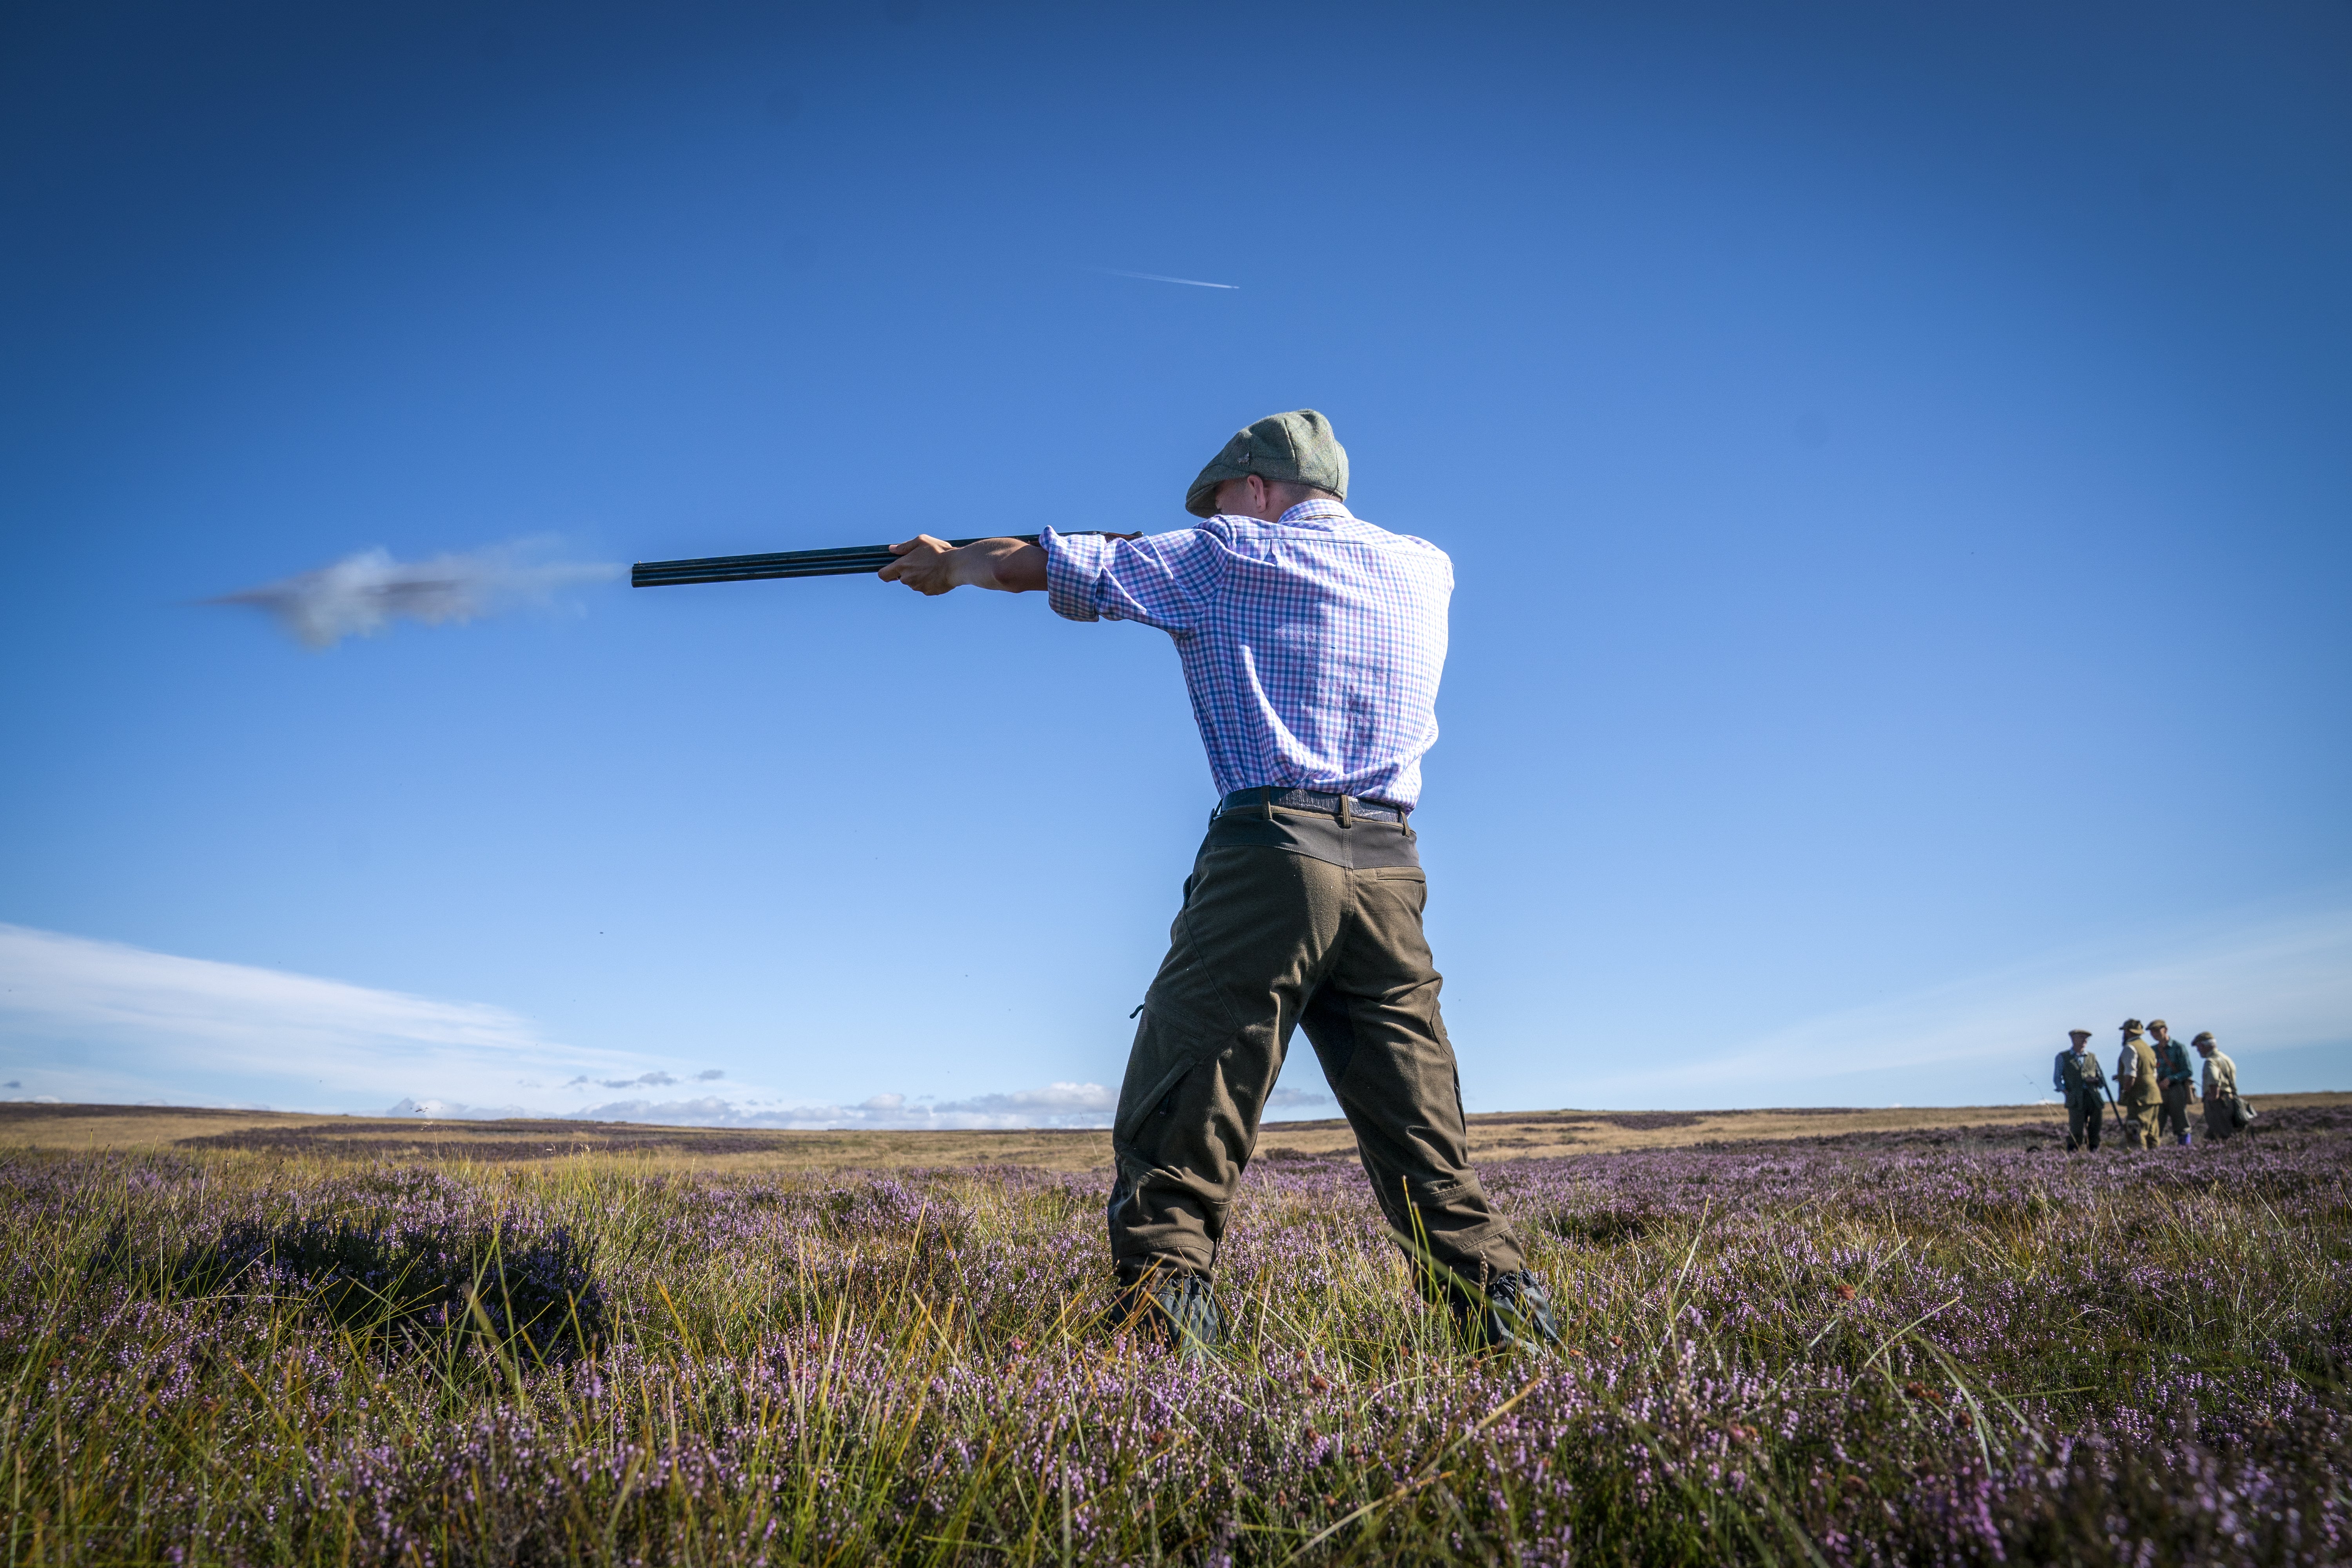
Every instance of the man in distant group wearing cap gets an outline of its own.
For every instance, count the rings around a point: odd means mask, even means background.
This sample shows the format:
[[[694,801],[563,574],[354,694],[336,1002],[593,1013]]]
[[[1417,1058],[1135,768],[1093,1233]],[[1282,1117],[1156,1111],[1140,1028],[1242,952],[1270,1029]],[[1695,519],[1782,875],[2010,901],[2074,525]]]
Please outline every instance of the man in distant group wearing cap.
[[[2124,1137],[2127,1148],[2154,1148],[2157,1143],[2157,1116],[2160,1100],[2156,1058],[2143,1037],[2141,1022],[2133,1017],[2120,1026],[2124,1037],[2116,1072],[2116,1095],[2125,1118]]]
[[[2219,1142],[2231,1137],[2238,1131],[2233,1115],[2238,1094],[2233,1060],[2219,1049],[2213,1034],[2200,1031],[2191,1043],[2203,1060],[2203,1086],[2204,1119],[2209,1140]]]
[[[2067,1151],[2099,1149],[2105,1114],[2105,1077],[2097,1057],[2086,1049],[2092,1031],[2079,1028],[2069,1031],[2070,1047],[2056,1054],[2053,1068],[2053,1086],[2063,1097],[2068,1118]]]
[[[1071,620],[1133,620],[1174,638],[1219,800],[1185,889],[1166,955],[1145,996],[1114,1120],[1108,1231],[1125,1310],[1193,1353],[1216,1344],[1223,1325],[1209,1283],[1220,1240],[1295,1028],[1302,1024],[1350,1126],[1382,1213],[1424,1290],[1446,1304],[1472,1344],[1548,1344],[1558,1339],[1549,1299],[1471,1168],[1454,1054],[1438,1010],[1440,979],[1423,932],[1425,886],[1410,817],[1421,796],[1420,760],[1437,737],[1433,708],[1446,643],[1452,564],[1435,545],[1360,521],[1347,509],[1348,459],[1323,415],[1304,409],[1265,418],[1235,434],[1189,488],[1184,502],[1197,526],[1141,537],[1042,531],[1035,544],[1001,538],[954,549],[928,534],[893,548],[901,558],[880,574],[929,595],[965,585],[1048,593],[1051,608]],[[1073,781],[1072,809],[1125,811]]]
[[[2171,1037],[2166,1020],[2151,1019],[2147,1026],[2152,1040],[2152,1054],[2157,1063],[2157,1079],[2159,1090],[2158,1140],[2168,1135],[2184,1147],[2191,1143],[2188,1108],[2194,1097],[2195,1077],[2186,1046]]]

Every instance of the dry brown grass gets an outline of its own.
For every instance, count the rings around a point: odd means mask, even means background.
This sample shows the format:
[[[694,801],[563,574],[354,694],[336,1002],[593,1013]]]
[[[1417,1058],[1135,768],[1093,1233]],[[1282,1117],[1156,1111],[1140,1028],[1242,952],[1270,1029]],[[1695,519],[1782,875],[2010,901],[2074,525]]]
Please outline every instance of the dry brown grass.
[[[436,1121],[131,1106],[0,1104],[0,1147],[71,1150],[234,1149],[260,1154],[533,1163],[588,1154],[722,1170],[885,1169],[1002,1164],[1068,1171],[1105,1168],[1109,1164],[1109,1137],[1104,1131],[774,1131],[551,1120]],[[1895,1109],[1772,1109],[1691,1112],[1540,1111],[1489,1113],[1470,1117],[1473,1155],[1485,1161],[1738,1141],[1811,1138],[1849,1133],[1973,1129],[2046,1137],[2063,1125],[2063,1112],[2052,1105]],[[1353,1137],[1344,1120],[1269,1123],[1261,1140],[1258,1158],[1271,1160],[1352,1152]],[[2265,1108],[2352,1104],[2352,1092],[2263,1096]]]

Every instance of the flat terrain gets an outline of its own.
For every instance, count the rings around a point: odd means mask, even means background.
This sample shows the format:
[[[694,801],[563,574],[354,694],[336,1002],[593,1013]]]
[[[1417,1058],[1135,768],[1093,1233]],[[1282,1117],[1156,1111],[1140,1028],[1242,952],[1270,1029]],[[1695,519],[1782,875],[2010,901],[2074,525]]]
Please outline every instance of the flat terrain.
[[[1109,1136],[1107,1131],[771,1131],[558,1120],[432,1121],[138,1106],[0,1104],[0,1149],[151,1151],[170,1148],[404,1160],[539,1163],[583,1154],[635,1155],[664,1163],[731,1171],[932,1169],[998,1164],[1070,1172],[1108,1167]],[[1874,1109],[1772,1109],[1689,1112],[1559,1110],[1478,1114],[1470,1118],[1473,1154],[1483,1162],[1757,1141],[1811,1140],[1856,1133],[1966,1131],[1973,1143],[2041,1142],[2063,1133],[2064,1113],[2053,1105]],[[1351,1155],[1354,1139],[1344,1120],[1268,1123],[1257,1156],[1271,1162]],[[2352,1092],[2261,1096],[2263,1110],[2352,1106]]]
[[[1102,1134],[757,1134],[562,1122],[429,1123],[112,1108],[8,1107],[0,1146],[0,1527],[11,1563],[171,1568],[775,1568],[790,1563],[1008,1568],[1109,1563],[1192,1567],[1675,1568],[2084,1563],[2341,1567],[2352,1554],[2352,1096],[2270,1097],[2246,1136],[2192,1147],[2067,1158],[2046,1109],[1483,1117],[1486,1186],[1553,1296],[1562,1344],[1477,1353],[1456,1335],[1474,1285],[1416,1273],[1368,1191],[1337,1126],[1279,1126],[1243,1183],[1214,1268],[1223,1345],[1188,1361],[1125,1322],[1102,1236],[1102,1173],[977,1163],[1097,1160]]]

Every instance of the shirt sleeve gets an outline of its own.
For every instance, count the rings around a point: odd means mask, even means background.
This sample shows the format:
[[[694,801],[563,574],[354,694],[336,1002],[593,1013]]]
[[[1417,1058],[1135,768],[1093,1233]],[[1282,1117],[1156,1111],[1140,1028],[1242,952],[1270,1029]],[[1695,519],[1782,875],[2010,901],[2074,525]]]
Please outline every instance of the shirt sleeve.
[[[1224,557],[1222,542],[1207,529],[1191,529],[1129,541],[1086,534],[1062,534],[1049,528],[1040,531],[1039,544],[1046,551],[1049,604],[1056,614],[1074,620],[1133,620],[1181,636],[1196,629],[1221,586]]]

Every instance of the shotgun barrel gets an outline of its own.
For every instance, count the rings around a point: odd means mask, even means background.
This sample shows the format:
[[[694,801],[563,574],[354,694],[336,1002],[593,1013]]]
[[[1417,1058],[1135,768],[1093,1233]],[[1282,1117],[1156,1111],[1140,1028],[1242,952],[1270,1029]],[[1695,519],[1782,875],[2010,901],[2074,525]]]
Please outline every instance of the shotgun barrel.
[[[897,559],[886,545],[867,546],[639,563],[631,567],[631,583],[634,587],[876,573]],[[1035,544],[1035,535],[990,535],[946,542],[956,547],[980,542],[982,539],[1010,537]]]

